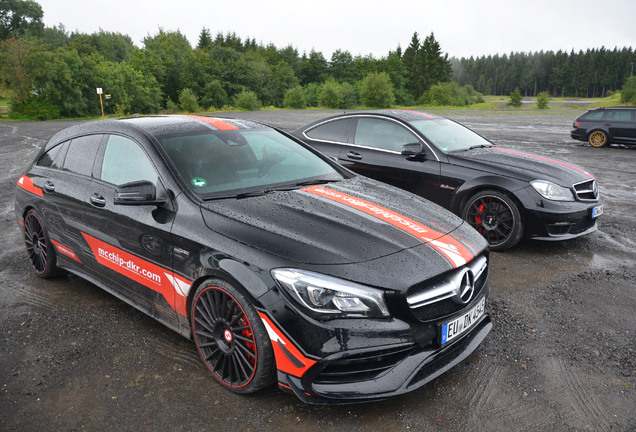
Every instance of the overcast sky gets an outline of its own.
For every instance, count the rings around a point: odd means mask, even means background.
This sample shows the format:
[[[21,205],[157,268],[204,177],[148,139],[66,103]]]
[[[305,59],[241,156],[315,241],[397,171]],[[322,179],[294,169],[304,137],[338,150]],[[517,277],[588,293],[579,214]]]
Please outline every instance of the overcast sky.
[[[452,57],[465,57],[523,52],[584,50],[591,48],[636,47],[636,0],[535,0],[531,1],[505,0],[323,0],[317,1],[295,0],[235,0],[231,1],[203,0],[178,1],[146,0],[111,0],[100,2],[85,0],[36,0],[43,8],[45,25],[50,27],[62,23],[69,32],[93,33],[102,30],[129,35],[137,46],[143,47],[143,38],[157,34],[160,27],[165,31],[181,31],[195,48],[202,28],[209,28],[213,38],[218,33],[234,32],[243,40],[249,38],[266,45],[272,42],[278,49],[291,45],[301,54],[313,50],[320,51],[329,60],[333,51],[339,49],[348,51],[355,55],[372,55],[378,59],[399,46],[406,49],[414,32],[418,32],[421,41],[432,31],[443,52]]]

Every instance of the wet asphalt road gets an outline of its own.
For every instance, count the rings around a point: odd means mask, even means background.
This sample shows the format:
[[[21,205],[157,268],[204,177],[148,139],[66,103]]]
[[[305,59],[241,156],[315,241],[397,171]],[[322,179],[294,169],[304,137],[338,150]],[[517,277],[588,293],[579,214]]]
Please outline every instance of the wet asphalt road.
[[[569,138],[571,123],[581,110],[546,112],[439,111],[467,125],[501,146],[565,158],[596,174],[606,207],[598,233],[560,244],[526,241],[510,252],[492,254],[492,285],[489,305],[495,327],[482,346],[462,364],[417,391],[379,403],[339,407],[309,406],[273,388],[249,397],[233,395],[216,385],[199,359],[193,344],[94,286],[74,276],[43,282],[31,273],[13,211],[13,191],[20,172],[50,135],[75,121],[35,122],[0,122],[0,364],[0,431],[113,431],[294,430],[349,431],[505,431],[509,430],[606,431],[636,431],[636,203],[636,148],[594,149]],[[265,111],[250,113],[231,113],[226,116],[248,118],[291,130],[334,111]]]

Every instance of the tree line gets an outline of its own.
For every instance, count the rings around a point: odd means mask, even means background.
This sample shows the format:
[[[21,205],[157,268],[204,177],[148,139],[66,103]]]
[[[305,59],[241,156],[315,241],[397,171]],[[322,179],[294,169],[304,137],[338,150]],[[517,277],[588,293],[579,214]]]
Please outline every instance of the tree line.
[[[636,58],[632,48],[610,51],[603,49],[570,54],[546,52],[463,59],[448,58],[432,32],[422,40],[416,32],[405,50],[399,46],[384,57],[353,55],[347,50],[336,50],[328,61],[320,51],[300,52],[291,45],[282,48],[242,38],[233,33],[213,35],[207,27],[201,30],[196,46],[192,46],[182,32],[160,30],[154,35],[144,38],[142,47],[137,47],[127,35],[101,30],[91,34],[68,32],[63,26],[45,27],[42,23],[42,8],[33,0],[0,0],[0,93],[11,98],[12,115],[39,118],[78,117],[100,115],[100,104],[96,89],[101,88],[110,98],[106,100],[106,112],[120,115],[169,111],[194,111],[234,107],[253,110],[265,106],[296,108],[319,106],[344,109],[360,105],[372,107],[411,106],[418,104],[465,105],[481,100],[481,94],[509,94],[518,87],[527,96],[546,91],[554,95],[597,97],[621,88],[628,74],[627,68]]]
[[[598,49],[591,49],[567,52],[560,50],[556,52],[516,53],[475,58],[451,59],[454,80],[463,85],[471,85],[480,93],[494,95],[509,95],[518,87],[524,96],[536,96],[541,92],[546,92],[555,97],[571,97],[602,98],[624,86],[629,77],[633,75],[636,64],[636,52],[630,47],[608,49],[602,47]]]

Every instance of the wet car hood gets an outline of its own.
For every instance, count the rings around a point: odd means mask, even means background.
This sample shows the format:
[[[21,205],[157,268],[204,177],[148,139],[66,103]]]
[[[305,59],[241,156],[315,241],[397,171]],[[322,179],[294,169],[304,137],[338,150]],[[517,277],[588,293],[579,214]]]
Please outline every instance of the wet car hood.
[[[416,249],[434,265],[439,261],[453,268],[452,259],[444,256],[455,249],[467,249],[470,260],[485,247],[482,237],[456,216],[434,204],[396,188],[361,177],[355,177],[343,181],[289,191],[280,191],[257,197],[209,201],[202,203],[202,214],[207,226],[218,233],[258,249],[297,263],[319,265],[348,264],[365,262],[395,254],[406,249]],[[440,250],[442,244],[450,250]]]
[[[569,162],[552,157],[536,155],[516,150],[494,147],[488,148],[475,149],[464,152],[449,153],[449,160],[454,164],[507,176],[527,181],[538,179],[551,181],[567,188],[573,184],[594,178],[592,174]]]

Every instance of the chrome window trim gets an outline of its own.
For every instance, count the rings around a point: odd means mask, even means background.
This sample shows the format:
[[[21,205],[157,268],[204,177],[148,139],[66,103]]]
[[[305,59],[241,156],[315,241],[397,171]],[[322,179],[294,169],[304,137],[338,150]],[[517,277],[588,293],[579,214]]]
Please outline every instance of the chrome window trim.
[[[433,147],[422,138],[421,135],[408,125],[399,120],[393,118],[380,115],[366,114],[361,115],[355,115],[343,116],[333,119],[329,119],[315,125],[310,129],[303,131],[303,135],[306,139],[319,141],[333,144],[350,146],[359,148],[370,149],[377,151],[393,154],[402,154],[399,152],[375,148],[367,146],[357,145],[353,143],[344,143],[344,142],[313,138],[307,135],[308,132],[318,127],[331,122],[349,118],[353,119],[360,118],[373,118],[390,121],[399,125],[405,128],[415,136],[430,152],[434,156],[436,161],[440,163],[440,159]]]

